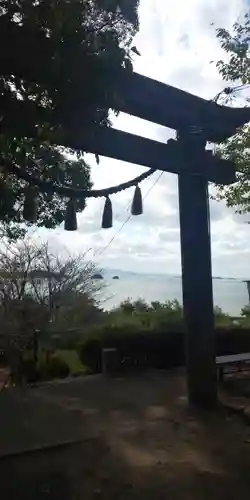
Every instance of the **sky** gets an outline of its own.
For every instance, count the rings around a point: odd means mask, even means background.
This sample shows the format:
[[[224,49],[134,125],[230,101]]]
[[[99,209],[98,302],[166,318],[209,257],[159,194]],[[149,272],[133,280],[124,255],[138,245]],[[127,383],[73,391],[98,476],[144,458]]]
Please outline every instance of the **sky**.
[[[71,233],[65,232],[61,227],[53,231],[39,230],[37,234],[59,251],[65,248],[75,252],[88,252],[89,258],[94,259],[101,268],[112,268],[130,271],[173,274],[181,274],[180,251],[180,239],[178,205],[177,176],[165,173],[158,179],[160,172],[155,172],[152,176],[141,184],[142,193],[145,198],[143,215],[130,218],[123,228],[122,226],[129,215],[129,210],[133,195],[133,188],[112,197],[114,220],[113,228],[107,230],[101,229],[101,221],[104,199],[90,199],[84,212],[78,216],[78,231]],[[216,39],[215,32],[216,27],[230,28],[235,21],[247,8],[247,0],[176,0],[172,2],[164,0],[141,0],[139,11],[140,21],[140,30],[134,42],[142,55],[134,57],[134,70],[147,76],[206,98],[213,98],[224,86],[213,62],[225,57]],[[238,216],[221,202],[210,201],[213,276],[250,277],[250,225],[246,224],[247,216]],[[142,167],[101,157],[100,165],[96,165],[93,155],[86,155],[92,167],[92,178],[95,188],[103,188],[128,180],[144,171]],[[121,113],[113,122],[114,127],[163,142],[174,134],[171,130]]]

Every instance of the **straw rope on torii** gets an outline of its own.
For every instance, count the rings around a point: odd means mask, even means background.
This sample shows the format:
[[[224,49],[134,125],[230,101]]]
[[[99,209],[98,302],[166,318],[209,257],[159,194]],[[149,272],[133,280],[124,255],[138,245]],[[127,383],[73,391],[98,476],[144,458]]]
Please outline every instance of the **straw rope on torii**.
[[[4,168],[10,172],[28,183],[28,186],[25,193],[23,212],[24,219],[29,222],[36,222],[36,202],[37,190],[47,193],[56,193],[69,199],[66,208],[64,226],[65,230],[69,231],[73,231],[77,229],[76,198],[95,198],[106,197],[105,202],[102,220],[102,228],[111,228],[113,222],[112,205],[110,195],[123,191],[131,187],[135,186],[135,190],[131,208],[132,215],[140,215],[143,211],[141,190],[138,184],[154,173],[156,169],[150,168],[141,174],[130,180],[111,187],[95,190],[85,190],[73,187],[69,185],[60,186],[54,182],[48,181],[44,181],[37,176],[26,171],[10,161],[5,159],[4,164]]]

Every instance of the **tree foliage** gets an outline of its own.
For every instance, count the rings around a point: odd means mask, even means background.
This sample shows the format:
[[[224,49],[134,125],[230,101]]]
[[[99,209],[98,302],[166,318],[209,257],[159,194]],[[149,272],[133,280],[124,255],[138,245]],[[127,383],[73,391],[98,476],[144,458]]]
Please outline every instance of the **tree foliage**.
[[[227,55],[226,60],[221,60],[217,62],[217,67],[223,79],[227,82],[233,83],[232,89],[227,87],[226,95],[235,98],[238,93],[242,88],[242,95],[249,103],[250,67],[250,51],[249,47],[250,39],[250,13],[246,13],[243,23],[236,22],[233,27],[232,33],[224,29],[217,29],[217,36],[220,42],[222,48],[226,51]],[[218,186],[217,199],[225,199],[227,206],[234,207],[240,213],[245,213],[250,212],[250,125],[246,125],[234,136],[221,146],[218,149],[219,154],[225,158],[232,161],[236,164],[237,172],[237,182],[230,186]],[[234,92],[235,85],[237,91]]]
[[[15,344],[16,348],[22,351],[26,348],[33,336],[35,330],[47,331],[47,337],[53,332],[63,333],[76,328],[83,330],[86,323],[96,317],[99,312],[96,293],[100,290],[101,285],[92,279],[95,268],[94,264],[86,260],[85,255],[80,254],[75,256],[67,255],[61,257],[50,251],[47,243],[35,243],[28,239],[22,241],[0,249],[0,304],[1,332],[5,344]]]
[[[130,71],[132,67],[131,61],[132,39],[138,27],[137,0],[35,0],[2,0],[0,7],[0,163],[0,221],[19,223],[23,221],[21,208],[23,204],[25,186],[23,182],[12,175],[6,167],[7,159],[46,180],[56,180],[60,184],[65,183],[88,190],[91,186],[89,166],[85,163],[82,150],[63,149],[59,146],[70,146],[72,139],[80,141],[86,132],[90,133],[93,126],[99,124],[107,126],[110,103],[116,103],[115,95],[120,68],[126,66]],[[40,194],[38,201],[38,225],[50,228],[55,226],[63,220],[65,208],[65,200],[59,199],[57,195],[49,196]],[[78,161],[69,160],[64,153],[77,153]],[[82,211],[85,206],[85,200],[78,201],[77,210]]]
[[[132,302],[130,299],[126,299],[117,307],[104,315],[103,319],[104,323],[104,329],[109,330],[110,326],[116,327],[122,331],[126,330],[142,329],[144,328],[154,330],[165,329],[167,330],[184,329],[184,321],[182,305],[175,299],[164,302],[154,301],[148,303],[143,299],[138,299]],[[214,309],[216,326],[228,326],[233,324],[230,316],[226,314],[217,306]]]

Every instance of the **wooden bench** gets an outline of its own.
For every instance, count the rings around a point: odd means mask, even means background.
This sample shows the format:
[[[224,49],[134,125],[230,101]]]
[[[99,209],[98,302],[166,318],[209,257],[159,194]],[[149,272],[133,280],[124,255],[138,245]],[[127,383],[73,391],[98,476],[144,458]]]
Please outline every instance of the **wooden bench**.
[[[227,373],[231,373],[235,371],[241,371],[247,368],[249,368],[250,362],[250,352],[246,353],[242,353],[229,355],[216,356],[216,364],[218,371],[218,376],[220,381],[224,380],[225,368],[229,368],[229,370],[227,370]]]

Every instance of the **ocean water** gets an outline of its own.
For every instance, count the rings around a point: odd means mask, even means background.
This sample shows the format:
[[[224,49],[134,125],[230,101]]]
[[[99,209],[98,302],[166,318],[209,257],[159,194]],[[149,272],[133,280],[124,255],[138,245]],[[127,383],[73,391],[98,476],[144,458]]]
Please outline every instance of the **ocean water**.
[[[113,270],[104,270],[102,274],[107,285],[101,295],[102,306],[107,310],[117,306],[127,298],[134,300],[142,298],[149,302],[154,300],[163,301],[176,299],[182,304],[182,289],[181,278],[176,276],[152,274],[143,274]],[[246,283],[236,279],[225,279],[215,278],[213,281],[213,286],[214,304],[222,308],[224,312],[234,316],[240,316],[241,308],[249,302]],[[119,276],[119,280],[112,279],[115,275]]]

